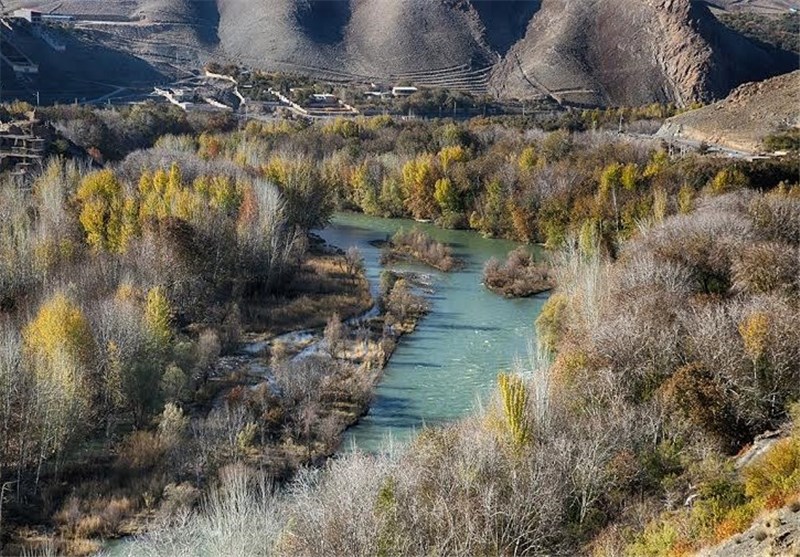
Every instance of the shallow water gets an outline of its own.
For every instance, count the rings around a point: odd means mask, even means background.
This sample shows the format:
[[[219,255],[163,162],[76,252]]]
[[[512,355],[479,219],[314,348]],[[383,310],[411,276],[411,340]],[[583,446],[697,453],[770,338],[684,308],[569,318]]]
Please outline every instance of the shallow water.
[[[547,296],[516,300],[507,300],[488,291],[481,285],[483,265],[491,257],[503,258],[518,245],[507,241],[486,239],[473,232],[441,230],[432,225],[405,220],[376,218],[358,214],[342,213],[335,216],[330,226],[319,233],[326,241],[343,249],[356,245],[364,256],[367,274],[373,289],[377,290],[381,270],[379,249],[368,244],[371,240],[384,239],[400,228],[420,227],[437,240],[451,245],[456,255],[464,261],[464,267],[453,273],[442,273],[426,267],[405,264],[400,267],[431,274],[435,292],[431,298],[431,313],[422,320],[414,333],[403,338],[385,370],[368,414],[345,435],[344,447],[378,452],[390,437],[397,441],[405,441],[424,424],[432,425],[456,419],[468,413],[491,392],[498,371],[509,370],[516,359],[525,359],[535,338],[533,323]]]

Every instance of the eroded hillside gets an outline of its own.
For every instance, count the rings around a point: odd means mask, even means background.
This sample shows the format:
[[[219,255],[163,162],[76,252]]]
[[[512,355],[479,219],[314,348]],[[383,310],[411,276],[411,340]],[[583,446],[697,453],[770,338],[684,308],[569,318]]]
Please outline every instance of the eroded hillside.
[[[48,12],[78,16],[75,25],[102,42],[143,58],[166,73],[195,68],[209,60],[236,62],[252,67],[298,72],[329,80],[405,82],[515,98],[551,97],[570,104],[633,105],[660,102],[688,103],[722,98],[739,84],[772,76],[797,68],[797,57],[754,42],[719,24],[705,3],[688,0],[403,0],[211,0],[200,2],[185,0],[126,0],[100,3],[90,0],[15,0],[8,7],[24,5]]]
[[[762,82],[742,85],[734,91],[723,101],[670,118],[665,124],[658,134],[668,137],[676,136],[696,141],[703,141],[746,151],[755,152],[762,150],[764,139],[769,135],[781,130],[797,128],[800,124],[797,108],[800,104],[800,71],[791,73]]]

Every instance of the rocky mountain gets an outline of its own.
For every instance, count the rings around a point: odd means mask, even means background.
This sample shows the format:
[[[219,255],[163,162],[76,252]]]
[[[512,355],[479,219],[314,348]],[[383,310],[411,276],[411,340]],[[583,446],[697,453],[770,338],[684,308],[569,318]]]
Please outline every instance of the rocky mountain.
[[[502,95],[520,97],[527,96],[538,90],[544,90],[556,98],[575,103],[636,105],[656,101],[684,104],[723,97],[733,88],[742,82],[759,80],[791,67],[793,57],[770,51],[751,42],[721,25],[703,3],[680,0],[548,0],[532,20],[525,35],[498,66],[494,79]]]
[[[695,141],[718,145],[749,152],[757,152],[763,149],[763,141],[765,137],[777,131],[800,127],[800,70],[761,82],[745,84],[737,88],[725,99],[702,108],[684,113],[667,120],[658,134],[664,137],[680,137]]]
[[[720,24],[701,0],[120,0],[108,3],[91,0],[6,0],[9,8],[25,5],[47,12],[78,15],[81,32],[93,33],[106,47],[114,46],[148,61],[167,74],[212,60],[238,62],[251,67],[305,73],[322,79],[397,82],[453,88],[505,97],[531,98],[549,95],[564,103],[602,105],[705,101],[722,97],[742,82],[762,79],[797,68],[796,57],[748,40]]]

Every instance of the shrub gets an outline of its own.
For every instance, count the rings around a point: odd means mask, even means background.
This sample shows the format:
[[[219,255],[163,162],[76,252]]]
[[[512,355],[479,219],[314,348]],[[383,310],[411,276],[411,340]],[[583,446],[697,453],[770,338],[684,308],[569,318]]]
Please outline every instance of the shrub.
[[[135,472],[153,469],[161,463],[166,450],[166,445],[160,436],[146,431],[136,431],[131,434],[122,445],[117,456],[117,467]]]
[[[554,278],[548,267],[544,264],[535,264],[531,255],[523,246],[509,253],[507,260],[502,264],[493,258],[486,263],[483,274],[483,281],[487,288],[506,297],[523,297],[537,294],[552,289],[554,285]]]
[[[764,294],[776,291],[780,292],[797,288],[797,278],[800,274],[800,254],[785,244],[774,242],[745,245],[739,250],[734,258],[732,266],[734,288],[748,294]]]
[[[565,321],[567,317],[568,300],[565,294],[559,292],[549,296],[536,320],[536,328],[538,339],[549,351],[554,352],[559,344],[566,325]]]
[[[329,352],[332,357],[336,357],[336,356],[341,348],[345,339],[345,330],[341,319],[337,313],[335,313],[329,318],[324,331],[324,337]]]
[[[454,257],[450,248],[444,244],[436,241],[424,232],[418,229],[414,229],[407,231],[401,229],[391,238],[390,251],[384,255],[384,260],[391,259],[392,255],[409,256],[435,268],[446,272],[454,270],[460,263],[458,259]]]
[[[744,469],[745,492],[749,497],[766,501],[769,507],[773,508],[785,505],[789,498],[796,495],[800,489],[800,436],[796,433],[789,438],[780,440],[765,454],[755,462]]]

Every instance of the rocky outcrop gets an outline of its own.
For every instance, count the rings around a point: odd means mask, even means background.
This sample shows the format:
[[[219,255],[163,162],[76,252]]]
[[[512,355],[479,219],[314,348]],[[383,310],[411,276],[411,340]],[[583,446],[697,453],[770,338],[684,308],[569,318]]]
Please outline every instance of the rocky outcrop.
[[[707,143],[749,152],[762,151],[764,138],[770,134],[782,129],[800,126],[800,113],[797,108],[800,104],[800,70],[791,73],[760,82],[748,83],[737,88],[725,99],[696,110],[690,111],[667,120],[657,134],[668,139],[675,138]]]
[[[760,556],[783,557],[793,557],[800,554],[800,502],[772,512],[756,521],[749,529],[742,533],[733,536],[715,547],[701,551],[696,557],[756,557]]]

